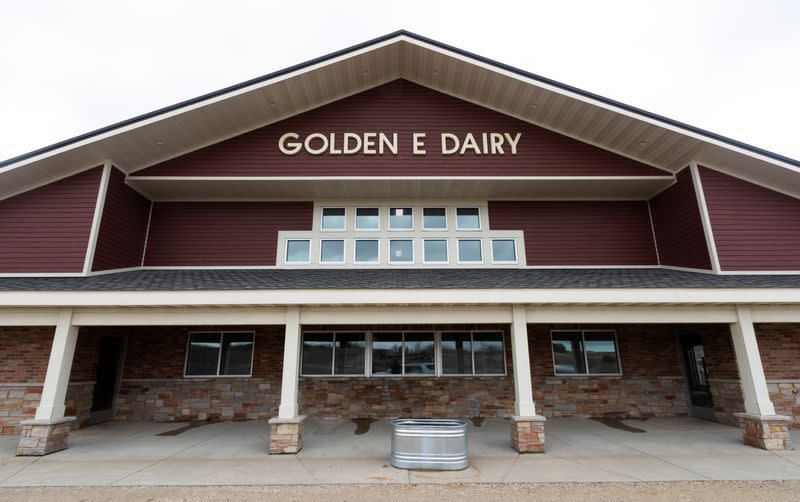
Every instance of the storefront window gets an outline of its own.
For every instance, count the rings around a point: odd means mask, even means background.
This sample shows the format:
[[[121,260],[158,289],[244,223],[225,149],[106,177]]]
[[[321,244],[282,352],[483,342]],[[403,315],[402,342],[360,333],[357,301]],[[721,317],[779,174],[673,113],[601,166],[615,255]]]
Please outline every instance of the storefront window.
[[[321,333],[305,332],[303,336],[301,363],[301,374],[309,376],[332,375],[363,375],[365,370],[365,358],[366,336],[364,332],[347,332]]]
[[[189,335],[189,343],[186,358],[185,376],[249,376],[251,371],[254,341],[254,334],[250,332],[196,332]]]
[[[619,374],[620,370],[616,342],[616,337],[614,331],[560,331],[552,333],[552,349],[555,374]]]
[[[434,333],[406,333],[404,339],[404,374],[419,374],[434,375],[436,372],[434,350]]]
[[[402,363],[403,353],[402,349],[403,345],[402,337],[402,333],[375,333],[372,339],[372,365],[371,374],[376,375],[398,375],[402,374],[403,368]]]

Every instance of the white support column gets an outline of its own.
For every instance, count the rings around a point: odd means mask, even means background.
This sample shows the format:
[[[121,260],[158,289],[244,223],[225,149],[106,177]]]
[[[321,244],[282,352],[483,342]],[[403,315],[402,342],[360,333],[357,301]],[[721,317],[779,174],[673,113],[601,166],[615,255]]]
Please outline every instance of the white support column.
[[[746,414],[756,416],[775,416],[775,410],[770,398],[754,329],[751,313],[749,307],[743,306],[736,306],[738,321],[730,324],[732,339],[743,392],[745,410]]]
[[[286,315],[284,350],[281,392],[281,398],[278,419],[292,419],[298,417],[298,389],[300,362],[301,332],[300,323],[300,307],[288,307]]]
[[[78,327],[72,324],[72,309],[59,310],[57,322],[39,407],[36,409],[35,420],[56,420],[64,417],[65,407],[65,399],[78,333]]]
[[[526,307],[522,305],[512,305],[512,312],[511,339],[515,393],[515,415],[519,417],[532,417],[536,415],[533,399],[528,341]]]

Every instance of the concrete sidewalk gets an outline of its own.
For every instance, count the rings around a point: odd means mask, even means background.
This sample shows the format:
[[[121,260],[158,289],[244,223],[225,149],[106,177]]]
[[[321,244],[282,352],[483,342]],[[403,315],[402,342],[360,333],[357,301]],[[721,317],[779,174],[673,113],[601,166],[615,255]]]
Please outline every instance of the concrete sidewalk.
[[[774,453],[743,446],[739,429],[690,418],[628,420],[623,423],[645,432],[624,431],[592,420],[550,419],[547,423],[547,454],[518,455],[509,447],[510,423],[501,419],[486,419],[480,427],[470,426],[471,467],[459,472],[408,471],[392,468],[388,463],[390,430],[388,421],[373,422],[366,433],[355,435],[356,425],[351,421],[313,420],[306,422],[304,448],[298,455],[272,456],[265,454],[268,428],[265,421],[215,423],[190,428],[173,435],[157,435],[186,427],[183,423],[113,422],[74,431],[70,438],[71,449],[40,458],[14,457],[17,438],[0,438],[0,486],[91,485],[223,485],[379,483],[498,482],[730,480],[800,479],[800,451]],[[800,431],[792,431],[794,444],[800,444]]]

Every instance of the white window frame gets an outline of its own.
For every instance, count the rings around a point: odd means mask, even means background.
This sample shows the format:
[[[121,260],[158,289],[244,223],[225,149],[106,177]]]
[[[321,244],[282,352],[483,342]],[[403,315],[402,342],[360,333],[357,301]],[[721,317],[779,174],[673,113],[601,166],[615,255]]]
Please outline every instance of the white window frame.
[[[431,237],[429,238],[423,238],[422,249],[422,259],[424,264],[440,264],[445,265],[450,263],[450,252],[449,239],[446,237]],[[447,257],[445,261],[429,261],[425,259],[425,241],[442,241],[445,243],[446,257]]]
[[[483,250],[484,240],[479,237],[464,237],[462,238],[456,238],[456,249],[457,263],[462,264],[484,264],[484,248]],[[460,254],[460,241],[478,241],[481,255],[480,260],[477,261],[473,260],[462,260]]]
[[[455,223],[456,230],[461,231],[473,231],[478,232],[482,230],[481,212],[481,208],[478,206],[456,206],[454,213]],[[463,228],[458,225],[458,211],[462,209],[476,209],[478,212],[478,228]]]
[[[389,264],[394,266],[401,265],[411,265],[415,263],[415,238],[408,236],[410,237],[396,237],[387,239],[387,260]],[[392,241],[411,241],[411,261],[392,261],[391,244]]]
[[[312,248],[312,239],[308,238],[290,238],[286,239],[284,253],[284,261],[287,265],[291,266],[300,265],[307,265],[311,264]],[[289,254],[288,252],[289,242],[298,242],[300,241],[307,242],[308,244],[308,260],[304,262],[296,261],[288,261]]]
[[[559,377],[619,377],[623,375],[622,363],[620,354],[617,331],[613,329],[554,329],[550,331],[550,348],[553,365],[553,375]],[[585,333],[594,333],[592,332],[612,333],[614,338],[614,344],[617,361],[618,373],[589,373],[588,359],[585,348]],[[555,356],[553,349],[553,333],[574,333],[577,332],[581,334],[582,349],[584,361],[584,366],[587,372],[581,373],[557,373],[556,369]]]
[[[412,205],[404,205],[401,204],[393,206],[389,206],[387,218],[387,227],[388,231],[393,232],[414,232],[416,222],[415,221],[417,212],[415,207]],[[411,209],[411,228],[392,228],[391,222],[392,220],[392,209]]]
[[[504,330],[492,329],[436,330],[388,330],[384,329],[374,330],[317,330],[311,329],[302,333],[301,341],[300,376],[304,378],[351,378],[355,377],[376,378],[465,378],[504,377],[508,376],[507,345],[507,334]],[[471,347],[474,346],[474,335],[478,333],[497,333],[501,335],[503,355],[503,373],[475,373],[474,350],[471,351],[473,373],[459,374],[444,374],[442,366],[441,339],[443,334],[454,332],[470,334]],[[337,333],[364,333],[365,339],[364,373],[333,374],[335,367],[335,342]],[[304,338],[307,333],[332,335],[333,347],[331,359],[331,374],[324,374],[307,375],[302,373],[302,354]],[[372,374],[372,360],[374,335],[383,333],[400,333],[402,346],[401,363],[403,374]],[[405,335],[416,333],[434,333],[434,373],[430,374],[421,373],[405,374]]]
[[[518,264],[519,262],[517,244],[515,239],[511,237],[507,238],[498,237],[496,238],[491,238],[490,243],[491,263],[496,264]],[[505,261],[495,260],[494,253],[494,248],[493,246],[495,241],[512,241],[514,252],[515,261]]]
[[[320,265],[341,265],[346,263],[347,245],[347,238],[324,238],[320,239],[319,252],[319,261]],[[327,241],[338,241],[342,242],[343,248],[342,257],[342,261],[323,261],[323,257],[322,253],[323,243]]]
[[[207,331],[189,331],[187,335],[187,340],[186,344],[183,377],[188,379],[197,378],[201,378],[205,379],[212,378],[251,378],[252,376],[255,347],[255,331],[244,330],[242,331],[222,331],[211,330]],[[221,357],[224,338],[224,334],[251,334],[252,346],[250,362],[250,372],[245,375],[220,375]],[[187,375],[189,356],[189,351],[191,344],[192,335],[197,334],[209,334],[214,332],[220,336],[219,342],[220,346],[218,352],[217,366],[216,375],[212,374],[206,375]]]
[[[356,206],[354,210],[353,229],[357,232],[381,232],[381,215],[382,211],[380,206]],[[377,228],[358,228],[358,211],[363,209],[376,209],[378,212],[377,219],[378,217],[378,224]]]
[[[423,206],[421,213],[421,230],[429,232],[446,232],[448,229],[448,211],[446,206]],[[440,209],[444,210],[444,218],[445,226],[442,228],[427,228],[425,225],[425,209]]]
[[[381,239],[377,238],[365,238],[355,238],[353,248],[353,263],[359,265],[380,265],[381,259]],[[376,242],[378,250],[377,261],[358,261],[357,256],[357,249],[359,241],[369,241]]]
[[[325,206],[321,208],[320,215],[320,224],[319,222],[321,232],[347,232],[347,222],[348,212],[346,206]],[[324,213],[326,209],[342,209],[344,212],[343,218],[344,224],[343,228],[337,229],[326,229],[324,226]]]

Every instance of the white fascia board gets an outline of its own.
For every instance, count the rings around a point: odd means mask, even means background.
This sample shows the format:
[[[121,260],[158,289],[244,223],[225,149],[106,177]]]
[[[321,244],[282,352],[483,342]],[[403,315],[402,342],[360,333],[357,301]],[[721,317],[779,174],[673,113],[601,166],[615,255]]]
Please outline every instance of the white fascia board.
[[[674,288],[610,288],[604,289],[348,289],[184,291],[94,291],[48,292],[0,291],[0,306],[16,307],[155,306],[265,305],[270,306],[308,305],[485,305],[533,304],[544,305],[567,304],[704,304],[708,303],[727,304],[777,304],[800,304],[800,288],[720,288],[698,289]]]
[[[491,64],[479,61],[421,41],[403,35],[399,38],[408,43],[457,59],[507,77],[589,104],[621,114],[657,127],[681,134],[685,136],[751,157],[795,172],[800,173],[800,168],[792,165],[730,144],[677,126],[618,107],[612,104],[601,101],[510,71],[503,69]]]
[[[724,306],[718,305],[684,306],[679,305],[637,306],[633,305],[619,306],[583,306],[579,305],[565,306],[529,306],[527,310],[527,319],[529,323],[598,323],[643,323],[648,324],[671,323],[728,323],[737,321],[735,306],[731,305]]]

